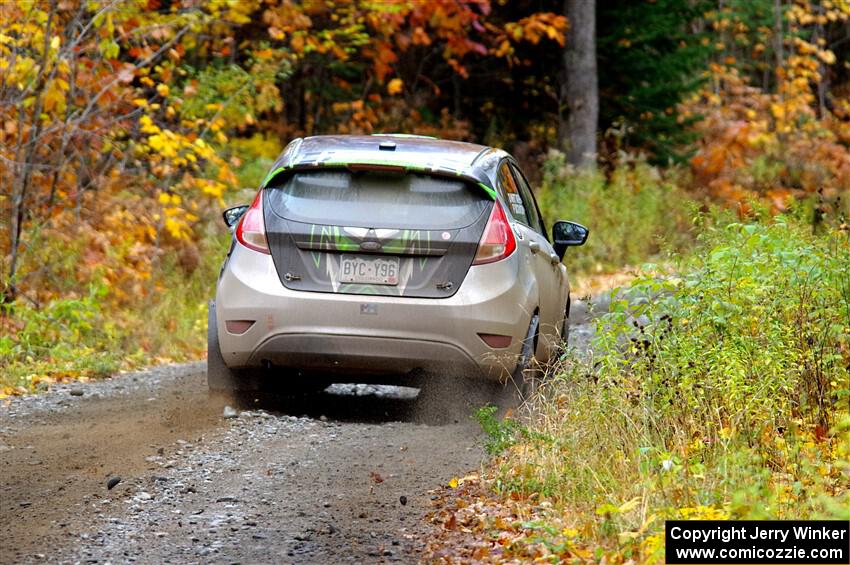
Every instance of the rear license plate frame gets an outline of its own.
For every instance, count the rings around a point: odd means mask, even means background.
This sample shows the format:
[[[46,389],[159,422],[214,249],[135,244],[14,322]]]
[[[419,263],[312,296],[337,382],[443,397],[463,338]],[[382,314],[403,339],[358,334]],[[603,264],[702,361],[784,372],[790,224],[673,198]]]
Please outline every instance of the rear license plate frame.
[[[400,259],[395,256],[377,256],[346,254],[340,256],[338,281],[342,284],[371,284],[385,286],[398,286]]]

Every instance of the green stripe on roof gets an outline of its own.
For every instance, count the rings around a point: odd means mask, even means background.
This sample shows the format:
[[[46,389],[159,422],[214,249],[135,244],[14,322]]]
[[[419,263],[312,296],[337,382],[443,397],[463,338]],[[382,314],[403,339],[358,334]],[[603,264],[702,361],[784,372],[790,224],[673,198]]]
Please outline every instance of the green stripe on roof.
[[[286,170],[288,167],[280,167],[275,169],[268,174],[265,179],[261,185],[261,188],[265,188],[268,183],[278,174]]]
[[[496,200],[496,191],[484,184],[479,182],[478,185],[490,195],[493,200]]]

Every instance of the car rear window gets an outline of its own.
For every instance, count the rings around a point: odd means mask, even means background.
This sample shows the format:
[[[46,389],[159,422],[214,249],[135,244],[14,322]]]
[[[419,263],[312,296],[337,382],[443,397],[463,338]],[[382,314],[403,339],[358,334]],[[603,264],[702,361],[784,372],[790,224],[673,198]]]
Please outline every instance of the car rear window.
[[[422,229],[458,229],[472,224],[490,205],[491,201],[483,192],[461,180],[412,173],[354,172],[333,170],[295,173],[278,186],[269,189],[268,201],[271,209],[277,214],[289,220],[308,223],[356,227]]]

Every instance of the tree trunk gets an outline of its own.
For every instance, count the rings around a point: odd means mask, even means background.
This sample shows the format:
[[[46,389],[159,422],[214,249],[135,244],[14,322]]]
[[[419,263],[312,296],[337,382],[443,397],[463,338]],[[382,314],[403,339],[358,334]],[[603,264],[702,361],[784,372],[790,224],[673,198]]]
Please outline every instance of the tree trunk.
[[[774,0],[774,4],[773,13],[774,17],[773,44],[776,69],[781,69],[784,65],[784,33],[783,20],[784,8],[782,0]]]
[[[48,76],[49,44],[53,20],[56,10],[56,2],[51,2],[44,34],[43,56],[34,83],[38,92],[32,114],[33,118],[26,139],[23,135],[25,110],[21,107],[19,111],[17,147],[15,153],[15,177],[12,181],[12,193],[9,272],[7,281],[3,281],[5,288],[0,290],[0,303],[13,302],[17,295],[17,272],[23,233],[23,224],[27,214],[26,201],[38,150],[42,124],[39,117],[42,111],[45,91],[44,87],[47,81],[55,76],[56,69],[55,65]]]
[[[596,137],[599,107],[596,50],[595,0],[565,0],[565,12],[569,25],[564,52],[565,82],[562,89],[563,102],[568,112],[567,120],[561,122],[562,130],[559,134],[561,146],[565,150],[569,163],[581,167],[594,166],[597,154]]]

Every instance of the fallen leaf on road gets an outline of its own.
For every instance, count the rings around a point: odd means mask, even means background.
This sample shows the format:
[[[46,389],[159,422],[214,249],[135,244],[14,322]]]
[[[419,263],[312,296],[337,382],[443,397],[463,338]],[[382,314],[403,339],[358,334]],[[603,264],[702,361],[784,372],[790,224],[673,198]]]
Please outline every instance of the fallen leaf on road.
[[[493,486],[489,479],[483,479],[475,473],[461,478],[453,478],[448,485],[432,491],[432,510],[426,518],[435,527],[426,542],[422,562],[445,565],[463,563],[474,565],[543,562],[574,563],[578,565],[588,565],[599,562],[593,547],[588,547],[577,538],[578,534],[569,516],[554,509],[551,504],[537,502],[537,497],[500,495],[492,490]]]

